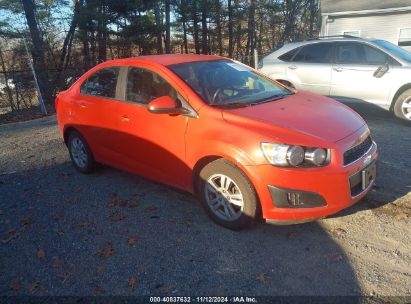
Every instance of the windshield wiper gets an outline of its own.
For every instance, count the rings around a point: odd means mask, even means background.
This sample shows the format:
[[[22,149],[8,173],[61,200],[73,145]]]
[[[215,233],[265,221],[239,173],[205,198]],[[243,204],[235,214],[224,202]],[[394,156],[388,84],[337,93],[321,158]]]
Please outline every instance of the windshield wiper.
[[[281,94],[273,96],[269,98],[264,99],[250,103],[248,104],[251,105],[256,105],[264,103],[266,103],[282,99],[290,95],[295,94],[293,93],[288,93],[286,94]]]
[[[246,107],[250,105],[251,104],[239,102],[230,102],[228,103],[224,103],[210,104],[210,106],[215,107],[220,107],[229,108],[234,107],[232,108],[241,107]]]

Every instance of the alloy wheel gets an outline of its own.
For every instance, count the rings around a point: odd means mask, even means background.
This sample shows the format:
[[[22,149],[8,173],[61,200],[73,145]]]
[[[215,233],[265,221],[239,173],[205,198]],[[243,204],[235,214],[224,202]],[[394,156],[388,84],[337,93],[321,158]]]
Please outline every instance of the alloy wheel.
[[[85,146],[81,139],[77,137],[76,137],[72,139],[71,144],[71,152],[73,159],[73,160],[77,166],[81,168],[85,168],[87,166],[88,158]]]
[[[411,120],[411,96],[408,96],[403,102],[401,107],[404,115],[407,119]]]
[[[244,199],[242,194],[238,186],[232,179],[227,176],[223,174],[213,174],[207,181],[205,188],[205,195],[207,203],[214,214],[221,219],[225,221],[234,221],[241,217],[244,207]]]

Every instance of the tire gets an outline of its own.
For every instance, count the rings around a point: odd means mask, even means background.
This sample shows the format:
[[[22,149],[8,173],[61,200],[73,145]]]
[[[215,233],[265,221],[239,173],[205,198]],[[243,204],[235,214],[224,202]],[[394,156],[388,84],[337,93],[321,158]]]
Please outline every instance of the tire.
[[[206,212],[214,222],[220,225],[233,230],[238,230],[250,226],[259,216],[260,207],[258,197],[252,184],[246,176],[237,166],[226,160],[219,159],[208,164],[200,171],[198,183],[198,195]],[[224,182],[226,187],[221,187]]]
[[[76,170],[82,173],[87,174],[94,172],[96,165],[93,155],[86,140],[84,138],[80,133],[76,131],[72,131],[69,135],[68,140],[68,148],[71,160]]]
[[[393,106],[393,111],[396,117],[408,122],[409,123],[411,123],[411,89],[407,89],[399,95],[395,101],[394,108]]]

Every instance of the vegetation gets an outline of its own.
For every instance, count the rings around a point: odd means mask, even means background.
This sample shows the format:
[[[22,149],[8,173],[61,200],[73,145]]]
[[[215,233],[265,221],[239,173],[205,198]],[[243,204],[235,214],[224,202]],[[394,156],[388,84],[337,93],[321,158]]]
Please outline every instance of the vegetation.
[[[96,64],[111,59],[153,54],[174,53],[187,53],[218,54],[239,60],[250,65],[254,63],[253,53],[256,49],[260,55],[271,51],[287,41],[302,39],[317,35],[318,7],[318,0],[120,0],[0,0],[0,104],[6,105],[12,111],[32,106],[35,99],[35,92],[23,38],[27,41],[42,94],[46,102],[51,104],[57,92],[64,89],[77,77]]]

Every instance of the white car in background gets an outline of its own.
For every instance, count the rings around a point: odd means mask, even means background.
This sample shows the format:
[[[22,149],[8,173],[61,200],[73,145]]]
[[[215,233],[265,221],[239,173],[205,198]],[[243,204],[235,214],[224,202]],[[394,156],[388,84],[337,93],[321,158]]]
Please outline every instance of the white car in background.
[[[336,36],[286,44],[278,50],[263,58],[260,62],[258,68],[261,72],[289,86],[332,97],[343,102],[358,101],[365,101],[374,104],[391,111],[399,118],[411,122],[411,53],[387,41],[375,39],[369,39],[347,36]]]

